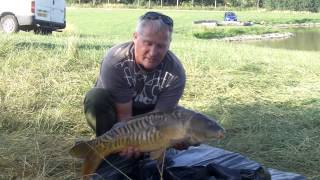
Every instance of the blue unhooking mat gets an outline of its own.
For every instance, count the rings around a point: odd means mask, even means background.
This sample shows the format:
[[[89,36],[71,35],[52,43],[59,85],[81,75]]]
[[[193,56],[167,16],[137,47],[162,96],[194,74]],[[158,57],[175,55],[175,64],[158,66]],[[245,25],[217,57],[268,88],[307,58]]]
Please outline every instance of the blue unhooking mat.
[[[269,168],[265,168],[260,164],[249,159],[241,154],[232,152],[206,145],[201,145],[196,147],[190,147],[189,149],[182,151],[168,150],[166,154],[166,162],[163,175],[163,180],[270,180],[268,179],[277,180],[307,180],[304,176],[295,173],[285,172]],[[145,159],[137,161],[132,161],[116,155],[107,158],[107,160],[126,174],[132,179],[155,180],[159,180],[160,178],[158,169],[155,161]],[[91,179],[104,179],[117,180],[128,179],[108,164],[104,162],[100,166],[95,175]]]

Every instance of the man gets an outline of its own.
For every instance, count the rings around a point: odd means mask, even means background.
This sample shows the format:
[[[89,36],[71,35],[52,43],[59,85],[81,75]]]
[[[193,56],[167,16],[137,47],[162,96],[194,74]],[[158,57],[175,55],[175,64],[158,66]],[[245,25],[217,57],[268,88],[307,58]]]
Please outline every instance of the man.
[[[171,41],[173,28],[173,21],[169,16],[156,12],[148,12],[140,17],[136,27],[136,30],[133,34],[133,41],[117,45],[111,48],[106,55],[101,65],[100,74],[96,83],[95,88],[91,89],[86,95],[84,105],[85,113],[88,123],[96,132],[97,137],[101,135],[115,125],[119,125],[126,122],[130,117],[152,111],[163,111],[174,108],[177,104],[182,95],[185,85],[185,74],[184,69],[179,60],[169,49]],[[139,150],[132,147],[130,147],[119,154],[131,160],[140,156]]]

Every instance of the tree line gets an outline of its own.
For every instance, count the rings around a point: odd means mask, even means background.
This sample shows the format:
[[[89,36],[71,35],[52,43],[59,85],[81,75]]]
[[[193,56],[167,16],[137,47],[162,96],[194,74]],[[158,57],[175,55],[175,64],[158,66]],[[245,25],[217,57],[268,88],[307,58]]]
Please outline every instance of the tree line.
[[[265,8],[271,10],[288,10],[301,11],[320,12],[320,0],[65,0],[70,4],[78,3],[79,4],[90,4],[94,6],[101,4],[108,4],[110,3],[115,4],[119,3],[123,4],[143,6],[149,6],[153,5],[160,6],[202,6],[212,6],[216,8],[222,6],[226,7],[245,8]]]

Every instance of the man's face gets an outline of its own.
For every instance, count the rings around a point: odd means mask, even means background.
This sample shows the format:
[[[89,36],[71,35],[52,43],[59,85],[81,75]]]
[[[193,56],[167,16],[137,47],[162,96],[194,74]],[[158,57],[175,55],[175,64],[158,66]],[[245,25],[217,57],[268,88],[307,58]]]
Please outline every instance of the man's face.
[[[171,40],[171,35],[169,31],[165,28],[163,30],[159,31],[155,30],[155,29],[152,25],[148,25],[146,26],[145,26],[142,33],[136,32],[134,33],[133,38],[134,45],[135,51],[135,58],[136,62],[140,65],[146,70],[152,70],[158,66],[164,58],[169,48]]]

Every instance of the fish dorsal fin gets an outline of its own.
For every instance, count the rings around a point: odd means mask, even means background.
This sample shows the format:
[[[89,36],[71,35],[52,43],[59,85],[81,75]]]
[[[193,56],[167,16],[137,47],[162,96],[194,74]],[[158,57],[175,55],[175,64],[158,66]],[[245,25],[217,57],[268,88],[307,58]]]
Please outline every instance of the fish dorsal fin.
[[[114,136],[114,132],[115,131],[112,130],[108,131],[102,135],[98,137],[97,138],[98,141],[107,142],[111,142],[115,135]]]
[[[166,148],[163,148],[150,152],[150,159],[155,160],[161,161],[166,150]]]

